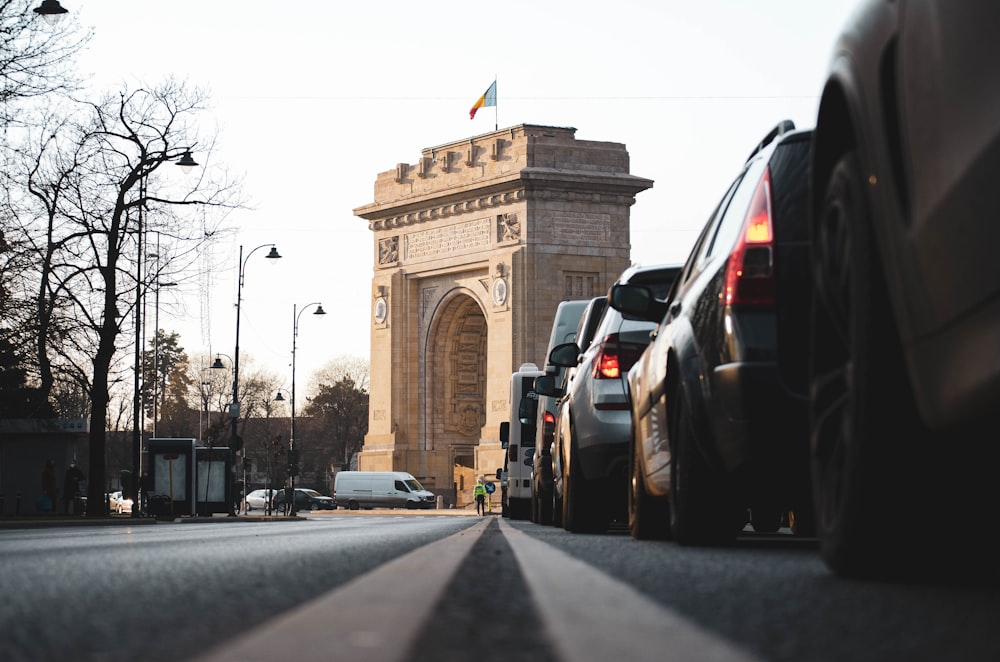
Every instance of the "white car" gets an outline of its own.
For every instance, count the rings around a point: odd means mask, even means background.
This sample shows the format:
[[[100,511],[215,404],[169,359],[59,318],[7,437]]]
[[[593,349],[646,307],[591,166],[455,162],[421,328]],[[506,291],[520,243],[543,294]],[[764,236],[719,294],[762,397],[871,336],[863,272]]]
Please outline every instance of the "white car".
[[[131,513],[132,511],[133,500],[124,496],[122,491],[120,490],[109,494],[109,508],[110,512],[120,514]]]
[[[274,495],[278,490],[277,489],[260,489],[254,490],[247,494],[246,499],[246,513],[255,510],[265,510],[268,502],[272,499]]]

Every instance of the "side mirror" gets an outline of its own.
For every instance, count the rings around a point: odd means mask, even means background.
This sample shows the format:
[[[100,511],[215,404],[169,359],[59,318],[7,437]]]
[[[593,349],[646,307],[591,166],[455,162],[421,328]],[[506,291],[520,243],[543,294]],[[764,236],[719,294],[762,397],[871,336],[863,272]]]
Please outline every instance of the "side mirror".
[[[498,468],[496,471],[496,473],[495,477],[498,479],[502,479],[502,474],[503,470],[502,468]]]
[[[640,285],[614,284],[609,292],[608,305],[628,318],[646,321],[659,322],[665,316],[667,309],[667,303],[657,300],[654,296],[650,288]]]
[[[538,394],[550,397],[561,397],[565,394],[565,390],[556,386],[555,377],[552,375],[545,375],[536,378],[534,388]]]
[[[554,365],[562,367],[573,367],[578,364],[580,353],[579,347],[574,343],[563,343],[553,348],[550,353],[548,358],[548,362]]]
[[[509,442],[510,423],[506,421],[500,423],[499,433],[499,437],[501,442],[502,448],[508,448]]]

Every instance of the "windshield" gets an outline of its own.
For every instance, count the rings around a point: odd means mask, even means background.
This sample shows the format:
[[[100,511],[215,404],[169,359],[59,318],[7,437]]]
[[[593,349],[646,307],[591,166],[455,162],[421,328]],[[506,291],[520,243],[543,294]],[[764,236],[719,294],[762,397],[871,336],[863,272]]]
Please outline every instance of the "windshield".
[[[412,491],[420,491],[424,490],[423,486],[415,479],[409,479],[404,481],[407,487]]]
[[[299,491],[309,496],[321,496],[317,491],[310,489],[300,489]]]

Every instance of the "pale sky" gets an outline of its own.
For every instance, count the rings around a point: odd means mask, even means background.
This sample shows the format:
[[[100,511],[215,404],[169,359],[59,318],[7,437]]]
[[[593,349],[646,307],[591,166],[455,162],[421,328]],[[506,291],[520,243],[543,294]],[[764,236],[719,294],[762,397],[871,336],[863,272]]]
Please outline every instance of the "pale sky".
[[[755,144],[781,119],[792,119],[799,128],[813,127],[819,93],[835,39],[858,0],[629,0],[607,1],[515,0],[490,2],[386,0],[371,2],[228,0],[60,0],[76,20],[94,28],[95,37],[81,59],[82,71],[95,73],[95,88],[104,91],[155,84],[170,76],[211,92],[212,112],[204,117],[204,133],[220,132],[213,159],[241,176],[253,209],[234,212],[227,221],[239,230],[213,247],[212,259],[218,268],[208,279],[161,290],[160,327],[178,333],[189,356],[211,351],[232,355],[234,347],[237,256],[263,244],[276,243],[283,260],[264,260],[265,248],[247,260],[240,327],[241,370],[252,361],[290,382],[294,307],[321,301],[328,316],[301,315],[295,365],[297,393],[303,394],[312,372],[344,354],[368,358],[373,253],[371,232],[351,210],[371,202],[376,174],[416,160],[423,149],[522,123],[575,128],[577,139],[625,143],[634,175],[655,180],[631,209],[632,262],[646,264],[683,261],[705,220]],[[496,77],[498,108],[482,108],[471,121],[468,110]]]

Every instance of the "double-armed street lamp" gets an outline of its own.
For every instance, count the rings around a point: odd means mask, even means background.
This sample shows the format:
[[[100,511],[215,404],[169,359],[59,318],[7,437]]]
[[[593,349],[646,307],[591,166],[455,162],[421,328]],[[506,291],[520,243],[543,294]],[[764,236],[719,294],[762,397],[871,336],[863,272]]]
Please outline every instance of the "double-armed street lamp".
[[[304,305],[300,311],[293,303],[293,335],[292,358],[291,401],[291,421],[288,460],[288,467],[290,494],[288,501],[290,501],[290,515],[296,515],[294,495],[294,488],[295,476],[298,472],[299,465],[298,450],[296,443],[295,412],[296,354],[299,319],[304,312],[312,306],[317,306],[314,315],[326,315],[325,311],[319,301]],[[278,396],[282,395],[279,390]]]
[[[227,501],[230,517],[236,517],[232,495],[232,476],[234,453],[242,448],[243,443],[238,434],[239,404],[239,343],[242,290],[245,279],[245,267],[252,254],[260,249],[269,247],[271,251],[264,257],[273,261],[282,257],[277,250],[274,243],[259,245],[247,253],[246,258],[243,257],[243,245],[239,249],[237,297],[236,308],[236,323],[235,346],[232,364],[233,368],[232,400],[229,410],[231,421],[231,437],[229,447],[230,475],[225,487],[225,496]],[[217,357],[216,362],[221,367],[221,362]]]

